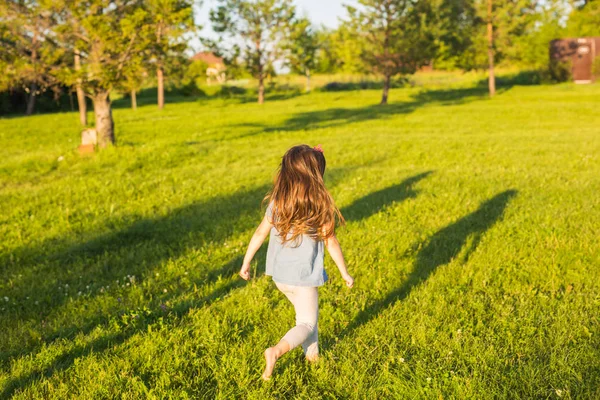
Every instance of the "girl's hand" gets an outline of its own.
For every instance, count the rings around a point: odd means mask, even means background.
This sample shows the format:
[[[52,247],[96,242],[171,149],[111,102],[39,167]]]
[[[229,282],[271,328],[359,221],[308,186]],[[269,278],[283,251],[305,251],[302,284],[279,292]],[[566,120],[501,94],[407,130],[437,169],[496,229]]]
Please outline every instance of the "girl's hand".
[[[342,277],[345,282],[348,288],[352,288],[354,283],[354,281],[353,277],[348,274],[347,274],[343,276]]]
[[[249,280],[250,278],[250,264],[243,264],[240,270],[239,274],[241,278],[245,280]]]

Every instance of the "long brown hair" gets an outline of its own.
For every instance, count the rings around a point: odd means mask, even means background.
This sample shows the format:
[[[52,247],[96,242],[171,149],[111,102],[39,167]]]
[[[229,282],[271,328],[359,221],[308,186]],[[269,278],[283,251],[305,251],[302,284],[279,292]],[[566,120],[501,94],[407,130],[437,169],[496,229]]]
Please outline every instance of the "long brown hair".
[[[272,223],[279,233],[282,242],[294,241],[302,235],[307,234],[316,240],[324,240],[334,235],[336,220],[340,223],[344,224],[344,219],[331,196],[324,185],[323,176],[325,172],[326,162],[324,155],[320,147],[313,148],[307,145],[300,145],[290,148],[284,155],[274,182],[273,188],[264,199],[264,203],[271,203],[272,211]]]

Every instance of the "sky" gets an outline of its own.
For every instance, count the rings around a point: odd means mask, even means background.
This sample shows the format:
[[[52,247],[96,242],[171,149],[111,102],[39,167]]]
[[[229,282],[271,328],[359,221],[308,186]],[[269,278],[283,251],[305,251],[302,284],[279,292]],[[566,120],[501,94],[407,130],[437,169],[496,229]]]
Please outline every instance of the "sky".
[[[342,3],[352,3],[347,0],[292,0],[297,8],[298,14],[307,16],[315,25],[319,25],[323,24],[328,27],[333,28],[338,27],[338,17],[343,16],[345,13]],[[196,22],[204,27],[201,33],[202,36],[215,39],[216,37],[210,26],[209,11],[217,5],[217,1],[213,0],[204,0],[202,7],[196,11]]]

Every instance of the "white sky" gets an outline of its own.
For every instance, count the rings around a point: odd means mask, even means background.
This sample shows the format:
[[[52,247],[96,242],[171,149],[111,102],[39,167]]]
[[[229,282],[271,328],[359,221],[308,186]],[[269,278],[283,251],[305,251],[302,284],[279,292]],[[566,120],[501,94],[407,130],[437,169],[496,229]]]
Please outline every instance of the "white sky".
[[[315,25],[319,25],[323,24],[328,27],[333,28],[338,27],[338,17],[345,16],[345,10],[342,4],[348,4],[354,2],[351,0],[292,0],[297,8],[298,14],[307,16]],[[196,22],[204,27],[201,32],[201,36],[212,38],[216,38],[216,34],[212,31],[209,16],[209,10],[217,6],[217,1],[213,0],[204,0],[203,4],[200,9],[196,10]],[[197,48],[196,42],[191,45]]]

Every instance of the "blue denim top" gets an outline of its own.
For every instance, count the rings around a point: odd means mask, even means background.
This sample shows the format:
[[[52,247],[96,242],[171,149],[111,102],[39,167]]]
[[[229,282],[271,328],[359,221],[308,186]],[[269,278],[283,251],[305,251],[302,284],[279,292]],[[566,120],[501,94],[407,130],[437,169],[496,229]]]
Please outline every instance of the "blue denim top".
[[[274,281],[280,283],[297,286],[303,286],[316,287],[321,286],[329,279],[324,268],[324,245],[323,241],[316,241],[307,234],[302,235],[299,241],[282,243],[281,238],[276,228],[272,226],[268,247],[266,259],[266,275],[271,276]],[[266,211],[267,216],[272,222],[273,216],[272,206],[270,203]]]

